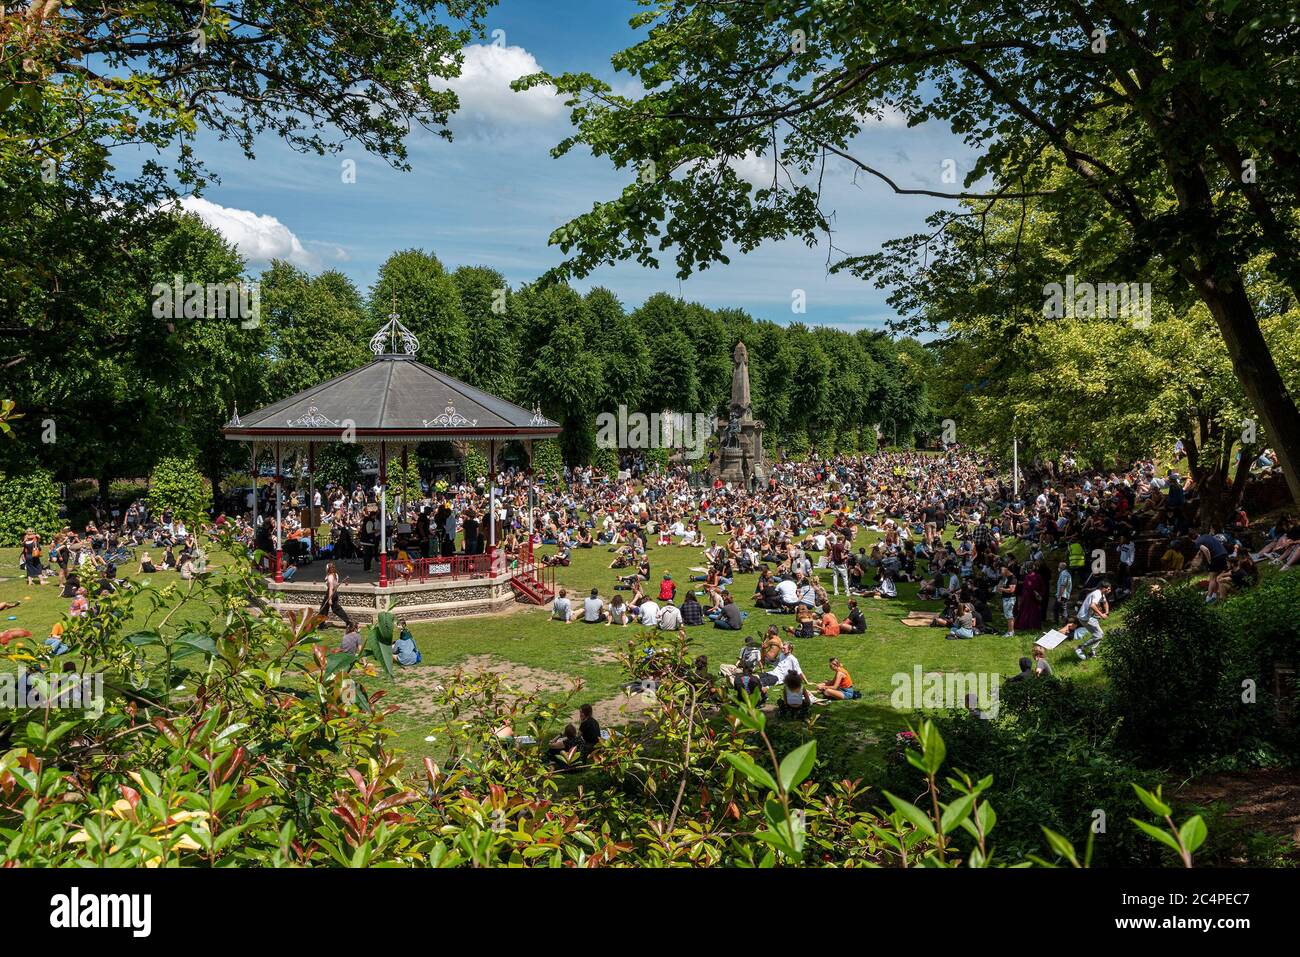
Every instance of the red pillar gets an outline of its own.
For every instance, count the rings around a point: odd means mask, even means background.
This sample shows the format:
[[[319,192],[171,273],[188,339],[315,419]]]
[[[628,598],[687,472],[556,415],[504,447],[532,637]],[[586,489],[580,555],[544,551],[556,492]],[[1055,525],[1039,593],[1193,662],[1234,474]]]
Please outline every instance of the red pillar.
[[[276,548],[275,583],[283,583],[282,550],[282,463],[280,446],[277,441],[276,448]]]
[[[379,588],[387,587],[388,583],[386,572],[386,519],[386,445],[381,443],[380,450],[380,549],[380,569]]]

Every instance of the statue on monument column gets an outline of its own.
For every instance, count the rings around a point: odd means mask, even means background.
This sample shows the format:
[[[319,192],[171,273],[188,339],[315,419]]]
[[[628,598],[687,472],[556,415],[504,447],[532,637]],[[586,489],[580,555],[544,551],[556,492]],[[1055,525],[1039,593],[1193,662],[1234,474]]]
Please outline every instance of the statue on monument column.
[[[741,425],[740,416],[733,407],[725,432],[722,447],[727,448],[736,448],[740,446]]]

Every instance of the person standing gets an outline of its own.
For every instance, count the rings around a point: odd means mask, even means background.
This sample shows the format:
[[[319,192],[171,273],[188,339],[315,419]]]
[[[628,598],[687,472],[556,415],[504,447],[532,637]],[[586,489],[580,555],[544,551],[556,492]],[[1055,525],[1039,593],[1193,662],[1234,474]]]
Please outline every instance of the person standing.
[[[1002,610],[1007,623],[1007,630],[1003,636],[1010,638],[1014,636],[1016,626],[1015,622],[1017,579],[1007,565],[1001,567],[1001,575],[999,579],[997,589],[1002,601]]]
[[[1073,578],[1067,562],[1063,560],[1059,564],[1059,569],[1054,596],[1055,604],[1054,617],[1056,622],[1063,622],[1069,615],[1069,605],[1073,587]]]
[[[41,540],[39,535],[29,528],[25,532],[22,542],[22,562],[27,578],[27,585],[40,585],[42,573],[41,552]]]
[[[318,613],[327,621],[331,611],[343,620],[346,631],[351,633],[354,629],[353,619],[346,612],[339,599],[339,578],[335,563],[331,561],[326,565],[325,586],[325,594]]]
[[[363,570],[369,573],[377,551],[379,536],[377,519],[373,512],[367,509],[362,519],[359,540],[363,554]]]

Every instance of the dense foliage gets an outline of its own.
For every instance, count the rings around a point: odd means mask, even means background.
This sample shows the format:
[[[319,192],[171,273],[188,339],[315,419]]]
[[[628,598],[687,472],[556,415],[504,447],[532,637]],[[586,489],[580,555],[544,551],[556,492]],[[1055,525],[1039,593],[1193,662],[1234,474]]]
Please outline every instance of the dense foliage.
[[[26,529],[30,528],[42,534],[46,540],[59,529],[59,489],[48,470],[30,465],[25,471],[10,473],[0,471],[0,547],[19,544]]]
[[[331,652],[314,619],[281,618],[268,610],[265,584],[240,548],[224,568],[160,590],[129,583],[97,600],[93,614],[63,623],[75,675],[102,675],[107,695],[89,711],[43,706],[0,722],[0,865],[207,866],[254,864],[277,866],[766,866],[798,864],[841,866],[997,866],[1020,859],[998,848],[993,780],[945,769],[945,745],[932,723],[922,723],[905,759],[921,776],[917,800],[838,779],[833,765],[819,764],[816,728],[777,731],[752,702],[728,700],[694,664],[686,641],[645,655],[645,635],[629,640],[621,660],[631,678],[657,680],[657,704],[639,723],[617,731],[588,755],[571,752],[553,761],[527,739],[546,740],[573,705],[573,694],[555,700],[506,688],[499,675],[454,674],[435,694],[434,733],[445,755],[413,769],[390,749],[384,687],[392,672],[393,620],[386,614],[367,629],[360,653]],[[1199,817],[1176,826],[1158,795],[1140,791],[1116,808],[1118,816],[1150,808],[1159,840],[1182,847],[1187,864],[1206,836]],[[47,661],[48,650],[24,631],[0,633],[0,655],[27,668]],[[1046,833],[1051,858],[1078,863],[1081,857],[1064,837]],[[49,691],[49,669],[28,679]],[[247,607],[250,593],[263,614]]]
[[[1300,691],[1294,678],[1300,667],[1300,632],[1295,615],[1300,589],[1292,573],[1267,576],[1258,586],[1219,604],[1205,605],[1203,590],[1191,584],[1152,591],[1133,598],[1122,627],[1107,637],[1103,666],[1107,681],[1108,711],[1116,727],[1116,743],[1145,764],[1187,767],[1199,762],[1255,752],[1293,753],[1300,710]]]
[[[170,455],[159,460],[150,474],[148,498],[152,511],[160,516],[164,510],[170,510],[193,528],[204,516],[210,500],[210,489],[206,481],[191,459],[182,455]]]

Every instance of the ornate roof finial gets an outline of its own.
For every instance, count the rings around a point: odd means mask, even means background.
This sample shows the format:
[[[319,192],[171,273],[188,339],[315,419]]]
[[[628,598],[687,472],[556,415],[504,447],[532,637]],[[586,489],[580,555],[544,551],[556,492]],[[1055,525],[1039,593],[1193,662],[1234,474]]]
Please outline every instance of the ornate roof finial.
[[[392,298],[391,312],[388,317],[388,322],[370,339],[369,348],[375,356],[386,355],[401,355],[414,356],[418,353],[419,345],[418,338],[399,321],[399,315],[396,310],[395,294]]]
[[[237,402],[235,402],[234,407],[233,416],[230,422],[228,423],[229,427],[241,427],[242,424],[238,412]]]

